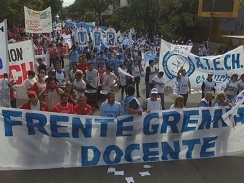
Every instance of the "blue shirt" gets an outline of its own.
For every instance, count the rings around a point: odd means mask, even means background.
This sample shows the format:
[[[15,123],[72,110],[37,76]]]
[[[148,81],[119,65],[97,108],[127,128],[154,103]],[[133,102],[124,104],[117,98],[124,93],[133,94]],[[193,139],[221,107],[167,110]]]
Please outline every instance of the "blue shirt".
[[[120,103],[115,101],[115,102],[112,106],[107,102],[109,101],[106,101],[102,103],[100,109],[100,114],[101,116],[112,117],[116,117],[122,115],[122,108]]]
[[[206,101],[204,97],[198,104],[198,107],[210,107],[209,104],[210,103]]]
[[[70,62],[73,62],[78,63],[79,59],[79,54],[77,50],[73,51],[73,49],[70,54]]]

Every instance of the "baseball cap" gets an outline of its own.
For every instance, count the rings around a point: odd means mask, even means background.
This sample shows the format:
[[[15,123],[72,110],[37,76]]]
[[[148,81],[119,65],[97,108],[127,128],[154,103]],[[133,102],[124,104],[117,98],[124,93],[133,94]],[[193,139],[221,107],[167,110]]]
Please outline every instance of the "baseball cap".
[[[151,94],[158,94],[158,90],[155,88],[154,87],[151,91]]]
[[[213,75],[213,72],[209,72],[208,75]]]
[[[30,91],[29,93],[28,91],[28,96],[32,95],[36,95],[38,94],[34,91]]]

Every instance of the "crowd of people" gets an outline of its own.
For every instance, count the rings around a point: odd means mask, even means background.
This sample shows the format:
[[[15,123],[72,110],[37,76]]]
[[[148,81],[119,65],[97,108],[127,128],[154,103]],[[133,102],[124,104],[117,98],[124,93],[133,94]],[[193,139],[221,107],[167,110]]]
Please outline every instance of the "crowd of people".
[[[77,44],[73,43],[68,55],[69,63],[69,69],[66,73],[64,67],[64,51],[65,47],[62,35],[58,34],[34,36],[33,40],[36,46],[36,52],[48,52],[50,56],[50,65],[45,65],[42,58],[37,59],[38,65],[36,74],[33,70],[28,71],[28,77],[24,83],[29,100],[20,107],[22,109],[37,110],[70,114],[91,115],[97,107],[100,111],[101,116],[115,117],[128,114],[137,114],[141,115],[143,111],[149,112],[165,109],[164,95],[165,85],[164,72],[159,70],[154,60],[150,60],[147,67],[143,69],[142,49],[135,49],[132,47],[124,45],[116,50],[114,49],[105,47],[101,49],[93,47],[91,37],[90,40],[90,46],[85,48],[80,48]],[[232,75],[224,91],[217,94],[215,90],[216,83],[213,79],[213,73],[209,73],[206,79],[202,84],[202,98],[197,106],[201,107],[220,106],[230,106],[238,92],[244,90],[244,74],[239,80],[236,74]],[[186,76],[186,71],[182,66],[177,74],[179,96],[176,97],[174,103],[169,109],[181,109],[187,107],[188,96],[191,91],[190,77]],[[17,85],[13,79],[8,84],[10,91],[11,106],[16,109],[16,95]],[[137,99],[141,97],[140,89],[141,75],[144,69],[145,75],[145,96],[146,100],[141,103]],[[120,90],[120,94],[114,93],[114,89],[117,85]],[[115,95],[121,95],[121,101],[115,101]],[[68,28],[67,33],[72,33]],[[9,77],[5,74],[5,78]]]

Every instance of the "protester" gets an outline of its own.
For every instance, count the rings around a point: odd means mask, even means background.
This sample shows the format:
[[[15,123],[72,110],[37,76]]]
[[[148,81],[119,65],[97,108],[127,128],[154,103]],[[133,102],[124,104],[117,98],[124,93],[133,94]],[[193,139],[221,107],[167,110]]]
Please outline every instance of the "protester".
[[[32,87],[32,90],[36,92],[39,97],[40,92],[44,89],[46,88],[46,82],[44,80],[43,75],[39,73],[38,75],[38,79],[37,80]]]
[[[68,96],[69,97],[68,102],[73,104],[74,105],[78,104],[77,103],[77,93],[73,88],[73,86],[71,82],[67,82],[64,90],[64,94],[65,92]]]
[[[79,51],[78,53],[76,45],[72,45],[71,50],[69,54],[69,58],[70,60],[69,67],[71,71],[72,66],[74,63],[78,64],[79,58]]]
[[[142,106],[143,106],[143,108],[145,111],[150,113],[151,112],[159,110],[162,110],[161,99],[157,97],[159,96],[158,94],[158,90],[155,88],[154,87],[151,91],[151,95],[150,98],[146,99],[144,102]]]
[[[75,79],[75,76],[76,72],[81,72],[83,74],[81,70],[77,69],[77,64],[75,63],[72,64],[72,69],[69,74],[69,79],[71,83],[73,83]]]
[[[243,92],[244,86],[244,74],[242,74],[238,82],[237,81],[238,88],[238,92],[239,94],[242,90]]]
[[[61,96],[61,101],[54,106],[53,111],[54,112],[60,113],[73,114],[73,104],[72,104],[68,102],[69,98],[68,94],[66,93],[62,93]]]
[[[33,86],[36,81],[35,74],[35,72],[31,70],[29,70],[28,73],[28,78],[24,81],[24,85],[27,91],[27,92],[31,91]]]
[[[16,81],[14,79],[10,78],[9,81],[9,85],[8,85],[10,89],[10,103],[12,108],[16,108],[17,107],[16,104],[17,90],[18,87]],[[5,76],[8,77],[8,75]]]
[[[121,116],[122,114],[122,108],[120,103],[116,101],[115,100],[115,94],[112,92],[108,92],[107,95],[107,100],[102,103],[100,107],[100,115],[103,116],[110,117],[114,117]]]
[[[210,107],[209,102],[213,99],[213,95],[211,91],[207,91],[206,93],[205,91],[205,97],[198,103],[198,107]]]
[[[230,79],[228,83],[226,84],[226,88],[224,90],[226,94],[227,99],[231,102],[234,100],[237,95],[238,90],[238,86],[237,82],[238,76],[237,74],[233,74]]]
[[[164,73],[165,72],[160,71],[159,73],[152,78],[152,85],[153,83],[155,87],[158,91],[158,94],[161,100],[161,105],[163,110],[165,109],[164,104],[164,91],[165,81],[163,77]]]
[[[29,100],[23,104],[20,108],[23,109],[31,110],[44,111],[49,111],[48,109],[48,105],[44,102],[40,100],[38,100],[38,97],[36,92],[34,91],[30,91],[29,90],[28,95]]]
[[[87,97],[84,95],[83,95],[79,97],[78,104],[74,106],[74,114],[85,115],[92,115],[92,107],[88,104],[87,103]]]
[[[114,73],[111,72],[111,68],[109,66],[108,68],[107,66],[106,71],[103,75],[103,80],[102,89],[104,90],[113,91],[114,87],[119,81],[117,77]]]
[[[175,101],[173,105],[171,105],[170,109],[181,109],[185,108],[184,103],[184,97],[180,95],[181,96],[177,96],[175,99]]]
[[[132,69],[132,74],[134,77],[134,82],[133,82],[135,86],[136,90],[136,96],[137,98],[141,97],[140,95],[140,91],[139,87],[141,76],[141,68],[139,64],[138,65],[138,60],[135,60],[134,65],[134,67]]]
[[[212,76],[213,78],[213,73],[211,72],[209,73],[208,74],[207,79],[203,81],[201,88],[202,90],[202,98],[204,98],[204,94],[208,91],[211,91],[213,93],[213,97],[214,96],[216,89],[215,90],[216,83],[213,79]],[[211,107],[211,103],[212,99],[209,104]]]
[[[142,108],[140,103],[136,97],[134,97],[135,89],[134,85],[131,84],[127,86],[127,96],[124,98],[122,108],[123,106],[123,113],[124,115],[131,114],[135,114],[142,115]]]
[[[187,70],[183,69],[183,65],[178,72],[177,74],[178,86],[179,87],[178,90],[179,90],[178,93],[184,97],[184,105],[186,108],[187,99],[188,101],[188,94],[192,93],[191,92],[191,86],[190,81],[188,76],[186,76],[186,71]]]
[[[158,72],[158,70],[155,65],[155,61],[153,60],[149,60],[149,66],[146,67],[145,84],[146,82],[146,98],[150,98],[149,97],[150,90],[155,86],[152,83],[152,79]]]
[[[123,100],[124,96],[124,92],[127,96],[126,90],[127,82],[126,77],[129,77],[122,72],[118,71],[118,75],[120,86],[119,86],[121,90],[121,97]],[[123,64],[119,67],[125,72],[127,72],[127,69],[126,69],[124,64]]]
[[[76,72],[75,77],[75,79],[73,83],[74,88],[77,93],[78,99],[82,94],[83,96],[86,88],[86,84],[84,80],[82,78],[82,73],[80,72]]]
[[[63,89],[64,89],[66,82],[66,76],[65,72],[61,67],[60,63],[58,61],[56,64],[56,68],[54,72],[54,76],[58,81],[58,83],[57,83],[60,88]]]
[[[216,95],[216,103],[215,101],[214,106],[231,106],[229,102],[228,102],[226,98],[226,94],[223,92],[219,93]]]
[[[60,94],[64,93],[63,92],[63,90],[58,87],[58,89],[56,83],[54,79],[55,78],[50,78],[48,81],[47,86],[40,94],[40,98],[41,100],[46,102],[48,106],[49,111],[53,111],[53,107],[58,103],[60,102]]]
[[[40,74],[40,70],[44,70],[46,73],[46,66],[43,62],[43,59],[41,58],[37,58],[37,61],[39,65],[38,66],[38,71]]]
[[[89,63],[91,64],[88,64],[88,70],[86,70],[86,76],[85,74],[86,78],[85,80],[86,82],[86,88],[89,89],[93,89],[97,90],[98,88],[98,80],[99,80],[98,76],[98,72],[97,70],[93,68],[93,64]]]

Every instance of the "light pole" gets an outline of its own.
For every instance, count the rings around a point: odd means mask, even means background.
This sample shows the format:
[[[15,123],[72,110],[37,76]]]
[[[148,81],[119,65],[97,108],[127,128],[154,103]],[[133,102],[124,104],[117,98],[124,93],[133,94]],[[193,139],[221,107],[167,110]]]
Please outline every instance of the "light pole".
[[[59,20],[59,15],[57,13],[56,18],[56,22],[60,21]]]
[[[212,7],[210,15],[211,15],[210,20],[209,36],[208,40],[209,42],[210,43],[212,39],[212,30],[213,24],[214,14],[215,0],[212,0]]]

